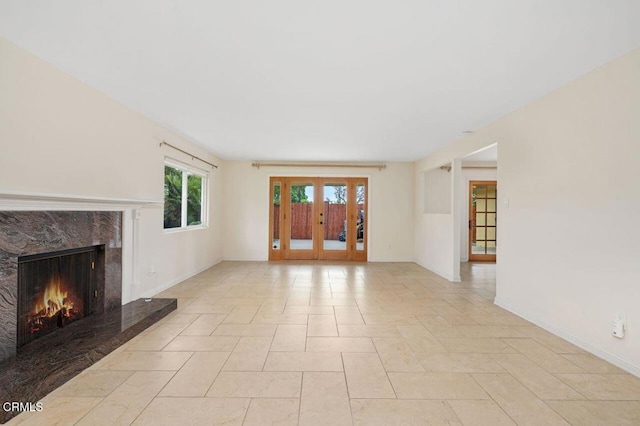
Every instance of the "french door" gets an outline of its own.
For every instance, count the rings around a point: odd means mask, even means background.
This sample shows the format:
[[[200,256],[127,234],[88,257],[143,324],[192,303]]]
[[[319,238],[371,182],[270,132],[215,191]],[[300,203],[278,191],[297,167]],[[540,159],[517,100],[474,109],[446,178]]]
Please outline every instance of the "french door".
[[[269,260],[306,259],[327,259],[367,261],[367,178],[321,177],[271,177],[270,182],[270,240]]]
[[[469,189],[469,257],[469,261],[496,261],[497,227],[497,185],[496,181],[471,181]]]

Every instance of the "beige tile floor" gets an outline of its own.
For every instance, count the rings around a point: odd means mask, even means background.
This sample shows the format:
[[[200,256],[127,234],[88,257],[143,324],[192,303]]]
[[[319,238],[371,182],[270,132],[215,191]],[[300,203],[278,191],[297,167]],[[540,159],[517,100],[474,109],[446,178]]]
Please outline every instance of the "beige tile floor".
[[[532,425],[640,425],[640,380],[494,305],[495,265],[464,264],[462,285],[449,282],[412,263],[352,264],[330,263],[254,263],[224,262],[157,295],[179,299],[179,309],[45,398],[43,412],[19,415],[11,424],[150,425],[236,425],[391,425],[395,424]]]

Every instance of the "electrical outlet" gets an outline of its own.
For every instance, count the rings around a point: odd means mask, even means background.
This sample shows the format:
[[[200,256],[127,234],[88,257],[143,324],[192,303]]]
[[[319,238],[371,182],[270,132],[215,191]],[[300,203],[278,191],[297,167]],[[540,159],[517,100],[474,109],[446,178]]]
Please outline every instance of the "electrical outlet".
[[[626,329],[626,319],[624,315],[619,315],[613,320],[612,325],[612,335],[617,338],[621,339],[624,338]]]
[[[619,314],[617,318],[618,318],[618,320],[622,321],[626,330],[627,327],[627,319],[625,315],[623,314]]]

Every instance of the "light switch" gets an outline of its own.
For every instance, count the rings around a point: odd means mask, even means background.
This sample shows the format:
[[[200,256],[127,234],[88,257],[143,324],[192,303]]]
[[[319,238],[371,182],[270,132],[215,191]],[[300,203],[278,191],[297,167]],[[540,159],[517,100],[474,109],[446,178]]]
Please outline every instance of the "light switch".
[[[503,206],[506,208],[510,207],[509,206],[509,199],[508,197],[504,197],[503,200]]]

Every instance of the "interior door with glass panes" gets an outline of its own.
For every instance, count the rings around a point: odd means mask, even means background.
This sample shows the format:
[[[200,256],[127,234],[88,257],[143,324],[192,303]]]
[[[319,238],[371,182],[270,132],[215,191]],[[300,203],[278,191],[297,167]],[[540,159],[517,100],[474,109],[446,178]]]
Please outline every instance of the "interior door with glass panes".
[[[469,189],[469,219],[469,261],[496,261],[497,227],[497,181],[471,181]]]

